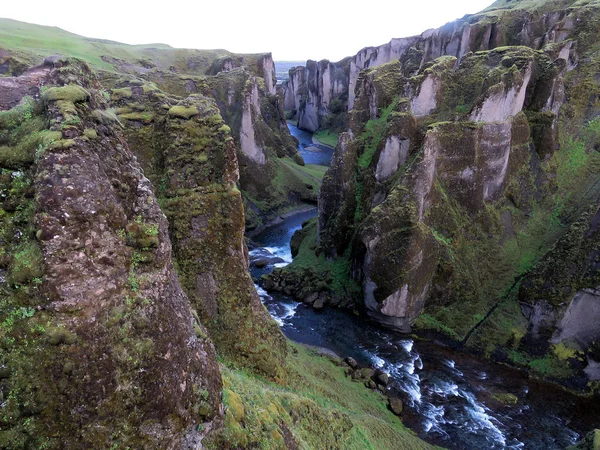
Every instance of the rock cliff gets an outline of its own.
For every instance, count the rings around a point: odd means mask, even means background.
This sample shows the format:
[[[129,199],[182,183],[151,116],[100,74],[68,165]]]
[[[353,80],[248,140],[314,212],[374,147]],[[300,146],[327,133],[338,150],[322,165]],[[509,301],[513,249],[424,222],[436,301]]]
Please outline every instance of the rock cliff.
[[[101,86],[85,64],[59,61],[30,70],[17,78],[1,78],[0,84],[33,96],[13,96],[0,114],[2,146],[0,152],[2,207],[0,278],[2,321],[0,328],[0,394],[2,398],[0,445],[4,448],[104,448],[119,446],[154,448],[196,448],[221,416],[221,379],[213,345],[182,287],[173,265],[173,253],[167,224],[151,185],[131,151],[103,95]]]
[[[376,320],[402,330],[436,330],[477,352],[529,368],[541,375],[583,387],[597,379],[597,344],[595,210],[600,199],[598,187],[598,101],[600,90],[597,79],[600,6],[595,2],[539,2],[496,3],[480,15],[470,16],[412,39],[392,41],[388,46],[361,51],[349,67],[371,66],[357,74],[346,133],[342,133],[320,193],[318,226],[305,231],[315,262],[325,254],[335,281],[320,287],[346,297],[352,293],[335,267],[349,267],[349,276],[362,287],[362,295],[352,295]]]
[[[479,14],[467,15],[440,28],[428,30],[417,36],[393,39],[389,43],[375,47],[366,47],[353,56],[334,63],[325,60],[318,62],[308,60],[306,67],[296,67],[290,70],[290,81],[283,84],[284,106],[298,121],[299,127],[313,132],[320,128],[341,130],[346,117],[341,107],[350,112],[354,108],[359,75],[362,70],[377,67],[395,60],[401,61],[403,74],[407,76],[416,75],[428,63],[441,56],[454,56],[459,63],[464,56],[471,52],[484,51],[507,45],[522,45],[538,50],[550,43],[560,43],[569,40],[579,18],[578,14],[570,14],[570,8],[595,2],[551,1],[539,0],[524,5],[518,2],[497,2]],[[564,58],[572,65],[576,63],[568,45],[562,49]]]
[[[180,97],[199,94],[215,99],[221,115],[230,128],[239,161],[241,190],[246,211],[246,225],[249,230],[257,229],[289,209],[304,203],[316,204],[319,182],[304,170],[302,157],[296,152],[296,143],[289,133],[281,101],[275,90],[275,68],[271,54],[236,54],[222,50],[205,50],[177,49],[164,45],[131,46],[114,42],[94,40],[71,34],[59,29],[38,26],[2,19],[0,23],[3,29],[0,33],[0,74],[21,74],[26,68],[39,64],[46,58],[50,64],[61,56],[85,57],[88,64],[97,71],[102,84],[107,88],[126,89],[116,92],[116,100],[129,96],[129,84],[152,83],[163,92]],[[125,125],[153,121],[148,115],[143,117],[143,106],[138,104],[131,107],[122,121]],[[28,44],[31,36],[40,36],[40,44],[34,48]],[[23,44],[15,43],[15,37],[21,37]],[[63,52],[57,56],[57,48]]]
[[[384,397],[345,376],[342,360],[287,342],[260,301],[248,272],[248,253],[244,239],[244,200],[255,225],[300,201],[316,201],[319,173],[307,176],[285,126],[284,114],[274,90],[271,55],[236,55],[223,51],[179,50],[160,45],[134,47],[75,36],[58,29],[0,20],[0,220],[0,448],[11,450],[35,449],[124,448],[164,449],[311,448],[384,448],[394,443],[403,448],[430,448],[386,409]],[[84,47],[86,62],[54,54],[53,44],[68,54]],[[34,35],[40,48],[27,48]]]

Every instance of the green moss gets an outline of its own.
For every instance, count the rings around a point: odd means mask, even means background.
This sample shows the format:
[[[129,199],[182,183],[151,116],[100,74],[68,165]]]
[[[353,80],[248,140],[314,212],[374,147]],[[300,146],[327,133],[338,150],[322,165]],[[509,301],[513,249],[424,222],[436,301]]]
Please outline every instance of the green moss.
[[[494,393],[496,394],[492,394],[492,397],[498,401],[502,403],[507,405],[514,406],[518,403],[518,398],[516,395],[509,393]]]
[[[562,342],[552,346],[552,352],[555,357],[562,361],[567,361],[573,359],[578,359],[584,361],[583,353],[579,350],[571,347]]]
[[[168,114],[171,116],[184,119],[188,119],[194,116],[199,114],[198,108],[194,106],[189,106],[177,105],[179,106],[174,106],[169,109]]]
[[[86,137],[89,139],[97,139],[98,137],[98,135],[95,129],[91,128],[86,128],[83,133],[85,137]]]
[[[134,121],[139,121],[143,122],[147,124],[153,121],[154,118],[154,114],[150,112],[132,112],[124,114],[119,114],[119,119],[129,120]]]
[[[222,367],[224,383],[224,402],[227,407],[224,427],[206,446],[212,449],[256,448],[261,449],[291,448],[318,449],[340,449],[372,450],[384,448],[395,449],[423,449],[431,447],[419,439],[409,430],[388,410],[384,397],[347,377],[338,362],[316,354],[311,350],[293,343],[294,350],[288,357],[286,363],[288,370],[285,376],[275,382],[262,379],[246,372],[229,366]]]
[[[29,282],[36,278],[40,278],[43,274],[43,255],[39,246],[35,241],[29,241],[20,245],[16,250],[9,268],[9,278],[13,284],[21,284]]]
[[[339,133],[333,132],[329,130],[321,130],[313,134],[314,138],[321,143],[328,146],[335,147],[337,144]]]
[[[64,149],[69,148],[76,145],[76,141],[72,139],[61,139],[56,141],[55,141],[48,147],[51,149]]]
[[[388,118],[396,106],[396,104],[392,103],[382,111],[381,116],[376,119],[370,120],[365,124],[364,132],[360,137],[363,148],[362,154],[359,156],[358,164],[361,169],[365,169],[370,166],[372,159],[380,144],[387,126]]]
[[[124,98],[131,98],[133,94],[131,89],[130,87],[126,87],[124,88],[112,89],[111,92],[111,98],[113,101],[117,101]]]
[[[117,116],[113,110],[103,110],[97,109],[91,112],[91,116],[97,123],[104,125],[109,125],[117,123],[121,124]]]
[[[443,333],[451,337],[457,338],[456,332],[449,326],[442,322],[436,318],[426,313],[421,313],[414,323],[415,329],[428,330],[435,330]]]
[[[67,85],[69,86],[57,87],[52,87],[47,89],[43,92],[42,97],[45,102],[66,101],[74,103],[87,101],[90,96],[89,92],[77,85]]]

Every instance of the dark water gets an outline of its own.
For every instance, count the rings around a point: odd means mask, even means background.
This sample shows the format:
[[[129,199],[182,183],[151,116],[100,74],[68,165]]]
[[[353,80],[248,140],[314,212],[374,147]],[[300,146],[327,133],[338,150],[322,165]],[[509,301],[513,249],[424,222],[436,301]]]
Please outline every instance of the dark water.
[[[299,152],[303,157],[306,164],[313,164],[325,166],[329,166],[329,165],[334,149],[328,146],[319,144],[313,144],[312,139],[312,133],[298,129],[297,127],[288,123],[288,128],[291,135],[297,138],[299,142],[298,149]]]
[[[563,449],[579,440],[587,432],[600,427],[600,402],[578,398],[550,384],[528,379],[526,373],[455,351],[443,346],[413,338],[382,327],[343,310],[328,308],[318,312],[284,295],[269,294],[257,286],[258,291],[264,303],[287,337],[297,342],[327,348],[342,356],[351,356],[362,364],[380,368],[391,376],[391,389],[401,393],[406,403],[402,421],[428,442],[452,449]],[[291,237],[304,221],[316,215],[316,209],[287,218],[253,238],[258,245],[285,260],[277,266],[287,265],[292,260],[289,244]],[[513,394],[519,400],[513,405],[506,405],[494,399],[492,394]],[[303,142],[312,142],[312,135],[290,127],[291,132]],[[253,277],[272,271],[273,266],[260,269],[251,267]]]

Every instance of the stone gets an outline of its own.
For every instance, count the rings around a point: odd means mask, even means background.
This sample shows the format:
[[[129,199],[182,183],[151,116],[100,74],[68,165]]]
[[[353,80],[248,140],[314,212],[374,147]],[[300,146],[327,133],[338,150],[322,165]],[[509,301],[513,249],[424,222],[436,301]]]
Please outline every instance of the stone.
[[[320,295],[319,297],[312,305],[315,310],[322,310],[325,304],[323,299]]]
[[[309,295],[302,301],[307,304],[311,304],[311,305],[319,298],[319,294],[317,293],[313,293]]]
[[[386,386],[389,384],[389,375],[386,373],[379,371],[379,372],[375,374],[374,378],[377,383],[381,385]]]
[[[371,368],[362,368],[361,370],[360,368],[361,377],[365,379],[369,379],[374,376],[375,370]]]
[[[358,364],[355,359],[349,356],[347,357],[346,357],[344,361],[353,369],[356,369],[358,366]]]
[[[396,415],[398,416],[402,413],[403,409],[403,403],[401,399],[393,397],[388,397],[388,406],[391,411]]]

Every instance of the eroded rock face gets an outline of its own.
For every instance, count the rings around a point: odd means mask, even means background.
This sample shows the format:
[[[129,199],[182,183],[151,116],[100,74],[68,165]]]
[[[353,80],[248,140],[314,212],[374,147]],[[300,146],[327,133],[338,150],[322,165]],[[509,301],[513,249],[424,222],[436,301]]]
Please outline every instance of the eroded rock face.
[[[401,63],[390,63],[362,74],[357,87],[358,96],[350,120],[351,132],[342,135],[321,191],[319,222],[321,245],[330,256],[339,257],[350,247],[355,271],[352,275],[362,282],[365,304],[372,315],[382,322],[407,332],[428,301],[443,295],[447,303],[453,296],[451,285],[458,283],[469,285],[477,293],[477,281],[463,279],[460,273],[445,274],[439,262],[445,253],[454,258],[451,234],[461,229],[457,214],[483,225],[488,220],[480,215],[487,205],[502,201],[511,183],[522,183],[524,198],[514,199],[522,206],[547,182],[541,171],[534,180],[524,181],[523,176],[539,158],[531,142],[531,126],[523,109],[539,104],[545,106],[552,91],[534,83],[532,74],[546,73],[548,86],[556,86],[554,79],[558,74],[549,57],[528,49],[516,48],[465,56],[456,70],[454,58],[443,57],[431,63],[413,78],[403,78]],[[498,75],[500,60],[516,62],[504,75]],[[465,84],[476,83],[478,90],[465,91]],[[437,121],[424,132],[422,124]],[[457,114],[457,106],[466,110]],[[474,71],[481,79],[473,80]],[[536,98],[535,91],[545,98]],[[441,286],[439,276],[445,279]]]
[[[528,320],[528,327],[524,342],[540,350],[546,350],[552,345],[563,345],[582,352],[588,363],[586,371],[591,380],[598,379],[598,366],[600,355],[594,350],[600,341],[600,296],[597,288],[600,284],[600,264],[598,260],[600,253],[599,236],[600,212],[597,206],[592,206],[576,221],[524,280],[519,291],[520,306]]]
[[[11,374],[0,382],[3,398],[12,397],[3,407],[3,429],[0,445],[26,441],[26,446],[53,448],[104,448],[116,445],[150,448],[201,448],[202,437],[218,422],[221,415],[221,379],[213,346],[185,294],[174,269],[168,226],[148,179],[144,175],[100,93],[101,87],[85,64],[58,62],[33,84],[30,74],[11,81],[34,88],[47,86],[33,114],[24,114],[12,127],[48,126],[37,132],[44,138],[34,150],[36,159],[17,177],[36,193],[31,205],[36,215],[18,218],[10,213],[6,216],[12,226],[20,230],[12,242],[3,242],[3,253],[8,251],[10,268],[6,304],[11,311],[26,311],[12,327],[2,330],[3,346],[2,364]],[[12,175],[3,182],[16,183]],[[38,251],[43,260],[36,261]]]
[[[182,285],[199,317],[205,322],[219,354],[273,378],[281,370],[287,349],[283,335],[260,301],[248,272],[247,251],[243,240],[245,225],[241,194],[236,185],[240,176],[236,144],[232,134],[236,132],[225,124],[215,100],[197,93],[181,99],[145,85],[130,85],[131,96],[118,99],[118,112],[142,103],[151,120],[145,123],[135,116],[126,121],[125,133],[133,151],[163,198],[163,209],[169,221],[171,239]],[[246,86],[247,98],[240,98],[237,92],[235,101],[248,102],[253,119],[258,121],[257,110],[259,81],[254,77],[247,77],[247,72],[234,70],[226,75],[233,89],[237,89],[239,83]],[[128,88],[115,88],[115,93]]]
[[[481,48],[506,43],[504,31],[513,26],[518,9],[525,30],[535,21],[534,29],[510,38],[513,43],[527,42],[529,46],[500,47],[490,51],[472,52],[473,35],[483,32],[475,18],[467,25],[458,22],[422,35],[426,47],[409,51],[418,61],[405,58],[364,70],[356,77],[354,106],[349,117],[349,132],[342,134],[330,169],[322,185],[319,216],[319,249],[332,259],[350,259],[352,278],[362,284],[364,303],[371,317],[406,332],[413,326],[440,331],[475,350],[531,369],[542,375],[582,388],[598,376],[598,355],[596,252],[597,169],[599,165],[596,99],[600,90],[595,73],[599,62],[592,49],[600,36],[588,34],[600,13],[596,7],[575,8],[551,14],[546,10],[524,12],[517,6],[502,13],[498,21],[486,25]],[[592,209],[578,223],[583,205]],[[456,37],[447,42],[440,38],[450,33]]]
[[[308,61],[305,68],[293,68],[293,74],[306,74],[305,78],[297,77],[292,81],[292,71],[290,71],[290,82],[284,85],[286,102],[285,109],[289,111],[296,110],[300,128],[313,131],[324,125],[324,118],[332,112],[330,107],[332,100],[337,99],[345,103],[349,112],[353,109],[358,95],[357,90],[361,71],[383,65],[396,60],[401,61],[404,75],[414,75],[428,63],[442,56],[456,57],[458,61],[471,52],[484,51],[507,45],[523,45],[538,50],[550,43],[561,44],[559,57],[567,62],[570,69],[576,65],[576,57],[572,43],[568,40],[573,34],[576,22],[584,20],[585,14],[579,9],[563,10],[560,4],[550,4],[538,11],[519,9],[518,4],[513,12],[509,10],[493,14],[494,6],[490,7],[490,11],[467,16],[436,29],[428,30],[418,36],[395,39],[381,46],[364,48],[354,56],[336,63]],[[435,106],[434,96],[429,94],[437,89],[436,78],[429,78],[422,84],[423,94],[413,98],[415,115],[422,116],[431,113]],[[489,118],[494,117],[492,111],[498,99],[490,98],[490,104],[484,108]],[[335,74],[336,89],[332,89],[331,74]],[[295,99],[293,109],[291,99]],[[503,104],[500,109],[507,110]],[[514,101],[507,97],[505,101]]]
[[[255,79],[251,79],[248,91],[245,96],[242,112],[242,119],[240,133],[240,141],[241,151],[252,161],[262,166],[266,163],[266,159],[263,148],[259,147],[256,141],[255,131],[253,121],[253,116],[260,114],[260,107],[258,95],[258,90]]]

